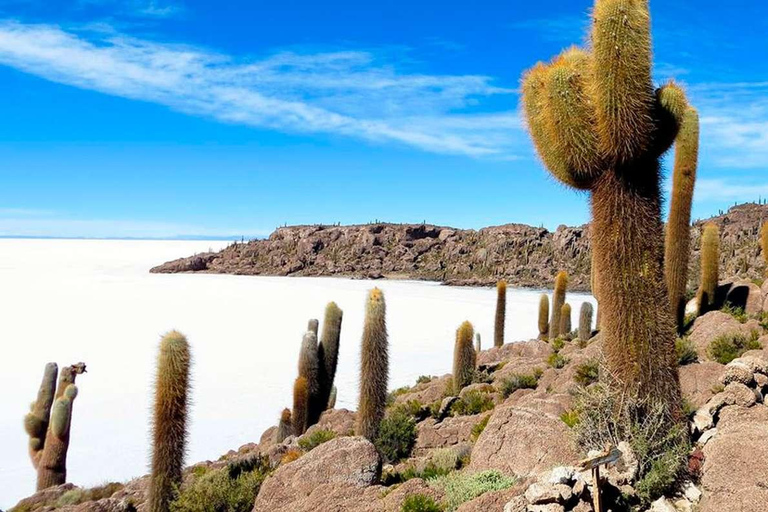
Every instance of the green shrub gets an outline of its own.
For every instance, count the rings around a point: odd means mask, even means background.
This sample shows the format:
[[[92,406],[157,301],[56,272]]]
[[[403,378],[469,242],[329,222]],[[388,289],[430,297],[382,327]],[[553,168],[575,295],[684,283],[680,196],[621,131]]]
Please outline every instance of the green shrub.
[[[116,492],[124,488],[124,484],[112,482],[99,486],[88,489],[73,489],[62,494],[55,503],[56,508],[67,506],[78,505],[90,501],[96,501],[110,497]]]
[[[169,504],[171,512],[247,512],[252,510],[254,501],[262,483],[267,475],[259,470],[240,473],[236,478],[231,478],[227,469],[223,468],[209,471],[182,488],[177,498]]]
[[[401,512],[442,512],[443,509],[430,497],[423,494],[414,494],[406,497],[400,509]]]
[[[587,386],[598,381],[599,375],[599,362],[596,360],[590,360],[581,364],[576,367],[576,372],[574,376],[574,382],[583,386]]]
[[[425,418],[428,414],[428,412],[419,401],[414,399],[406,402],[395,405],[390,409],[390,414],[397,412],[401,412],[419,421]]]
[[[307,452],[324,443],[336,437],[336,433],[331,430],[317,430],[308,435],[303,436],[298,442],[299,447],[304,451]]]
[[[682,338],[677,338],[675,342],[675,348],[679,367],[680,366],[694,363],[698,361],[698,354],[692,341],[687,336]]]
[[[434,376],[430,376],[422,375],[423,376],[419,376],[417,380],[417,384],[427,383],[432,381],[435,377]]]
[[[719,336],[712,341],[709,346],[709,352],[711,357],[718,362],[722,364],[726,364],[739,357],[749,350],[761,349],[762,347],[758,341],[759,333],[753,330],[750,336],[745,335],[741,333],[728,333]]]
[[[563,337],[559,337],[557,338],[551,342],[552,348],[555,352],[559,352],[564,346],[566,341]]]
[[[500,390],[505,398],[509,397],[513,393],[519,389],[534,389],[537,387],[540,376],[535,373],[529,374],[513,374],[509,377],[501,381],[500,386]]]
[[[454,403],[451,408],[451,412],[455,415],[459,416],[480,414],[481,413],[493,409],[495,405],[492,398],[488,393],[477,390],[473,390],[466,393],[463,398],[461,398]]]
[[[473,426],[471,433],[471,439],[473,442],[477,440],[484,430],[488,423],[490,419],[490,415],[486,415],[483,419]]]
[[[547,364],[551,367],[556,369],[560,369],[564,367],[569,361],[569,359],[563,356],[556,352],[550,355],[547,360]]]
[[[480,370],[474,370],[472,377],[472,384],[483,383],[493,383],[493,378],[492,373],[486,370],[478,371]]]
[[[579,412],[576,410],[570,410],[561,414],[560,419],[570,428],[574,428],[579,422]]]
[[[513,478],[506,477],[496,470],[490,470],[471,474],[469,473],[454,472],[444,476],[430,479],[426,482],[431,486],[442,491],[445,495],[444,502],[446,512],[453,512],[462,504],[490,491],[496,491],[509,488],[517,481]]]
[[[741,323],[745,323],[749,318],[743,307],[737,306],[730,303],[726,303],[721,309],[721,311],[732,316]]]
[[[443,449],[438,449],[431,453],[430,460],[430,464],[437,470],[447,473],[456,469],[460,464],[460,460],[456,451],[452,448],[441,448]]]
[[[412,417],[401,410],[394,410],[382,420],[377,438],[374,443],[382,456],[387,462],[394,463],[409,456],[414,446],[417,435],[416,423]]]

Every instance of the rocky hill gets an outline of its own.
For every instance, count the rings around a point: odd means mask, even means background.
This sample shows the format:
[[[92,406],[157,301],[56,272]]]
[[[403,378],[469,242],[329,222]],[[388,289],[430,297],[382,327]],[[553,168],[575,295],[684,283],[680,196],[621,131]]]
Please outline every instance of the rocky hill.
[[[217,253],[204,253],[165,263],[152,269],[155,273],[201,272],[249,275],[306,276],[341,276],[361,278],[398,278],[440,281],[456,285],[489,285],[505,277],[513,286],[541,288],[550,287],[557,270],[566,270],[570,276],[569,289],[587,291],[590,283],[590,259],[589,226],[571,227],[561,226],[555,231],[518,224],[510,224],[474,230],[464,230],[425,224],[415,225],[381,223],[349,226],[296,226],[279,228],[266,239],[234,244]],[[709,219],[721,226],[721,276],[725,279],[763,279],[765,268],[758,241],[760,225],[768,216],[768,206],[749,203],[733,207],[725,214]],[[700,235],[703,219],[692,226],[691,289],[698,284]]]

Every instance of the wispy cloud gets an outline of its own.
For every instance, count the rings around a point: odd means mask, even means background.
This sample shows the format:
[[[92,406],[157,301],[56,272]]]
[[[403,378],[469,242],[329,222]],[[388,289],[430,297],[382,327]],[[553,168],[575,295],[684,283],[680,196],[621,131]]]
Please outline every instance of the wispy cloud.
[[[567,44],[580,44],[585,41],[588,33],[589,25],[589,17],[586,13],[578,16],[571,15],[549,18],[543,18],[524,20],[513,23],[509,25],[511,29],[535,33],[541,38],[547,41],[556,42]]]
[[[179,1],[163,0],[77,0],[77,5],[82,8],[97,6],[98,7],[108,7],[115,10],[119,14],[138,17],[159,18],[166,18],[174,16],[183,12],[184,10],[183,4]]]
[[[742,181],[735,183],[731,180],[721,179],[698,179],[695,188],[695,201],[736,201],[740,202],[755,201],[759,198],[768,198],[768,182],[756,183],[745,183]]]
[[[244,61],[208,50],[189,46],[156,42],[103,31],[71,32],[56,26],[23,24],[15,21],[0,22],[0,63],[56,82],[118,96],[157,103],[188,114],[208,117],[223,121],[288,132],[324,133],[358,138],[379,142],[395,142],[438,153],[509,158],[523,139],[515,110],[485,113],[476,105],[484,98],[496,95],[510,95],[515,91],[494,85],[489,77],[470,75],[429,75],[401,72],[387,62],[379,63],[371,52],[349,51],[309,54],[279,53],[257,61]]]

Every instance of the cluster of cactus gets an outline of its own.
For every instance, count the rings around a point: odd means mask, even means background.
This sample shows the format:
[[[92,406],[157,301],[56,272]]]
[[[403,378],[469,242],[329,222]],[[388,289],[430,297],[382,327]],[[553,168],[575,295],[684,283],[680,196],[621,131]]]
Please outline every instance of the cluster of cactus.
[[[549,324],[549,328],[548,339],[553,340],[562,334],[566,334],[560,331],[561,325],[561,321],[562,309],[565,303],[568,276],[565,271],[560,271],[556,276],[552,301],[551,316]]]
[[[523,103],[528,126],[538,153],[552,175],[570,187],[590,192],[592,214],[591,237],[595,268],[598,277],[604,354],[611,387],[639,398],[652,397],[667,404],[673,418],[680,419],[680,392],[675,355],[676,328],[668,307],[659,309],[658,304],[670,304],[663,268],[663,233],[661,217],[660,158],[673,144],[689,107],[684,92],[672,82],[656,90],[651,76],[652,65],[649,0],[596,0],[593,11],[590,52],[576,47],[567,50],[548,64],[540,63],[526,73],[523,82]],[[554,303],[553,316],[558,314],[560,305]],[[551,322],[550,330],[558,328],[560,322]]]
[[[386,306],[383,293],[380,289],[375,288],[369,292],[366,305],[361,347],[360,380],[360,392],[355,431],[357,435],[365,437],[372,441],[377,438],[380,425],[385,413],[389,372],[388,339],[386,324]]]
[[[57,363],[48,363],[45,368],[43,377],[36,400],[31,404],[30,411],[24,418],[24,428],[29,437],[28,449],[33,466],[37,472],[37,491],[66,483],[66,462],[69,445],[73,403],[79,390],[75,384],[76,377],[86,371],[86,364],[80,363],[63,368],[59,376]]]
[[[699,119],[697,111],[690,106],[684,113],[675,144],[675,160],[673,174],[673,183],[668,221],[666,226],[664,266],[665,277],[668,289],[671,311],[674,317],[679,331],[683,328],[685,312],[685,295],[688,279],[691,209],[698,162],[699,130]]]
[[[307,428],[317,423],[324,410],[328,409],[334,385],[334,381],[337,368],[340,336],[343,311],[333,301],[326,306],[322,335],[318,344],[319,321],[313,319],[308,322],[308,329],[303,338],[299,355],[298,376],[294,384],[292,421],[294,434],[298,436],[304,433]]]
[[[455,395],[458,395],[463,388],[471,383],[475,372],[477,358],[477,354],[472,344],[472,340],[474,335],[474,328],[470,322],[464,321],[457,330],[454,348],[453,367],[453,382]]]
[[[505,280],[500,280],[497,284],[497,296],[494,329],[494,347],[502,347],[504,343],[504,335],[506,311],[506,300],[507,284]]]
[[[699,314],[705,313],[714,305],[716,297],[719,275],[719,229],[716,224],[710,222],[704,226],[701,241],[701,250],[700,254],[701,262],[701,279],[698,297]]]
[[[176,491],[182,480],[182,472],[187,441],[187,420],[189,402],[191,353],[186,337],[177,331],[171,331],[162,338],[158,354],[152,432],[153,441],[149,495],[149,512],[168,512]]]
[[[582,303],[580,310],[578,330],[578,339],[582,342],[586,342],[591,338],[592,332],[593,308],[592,304],[586,301]]]
[[[539,339],[544,340],[548,339],[549,323],[549,299],[547,294],[541,294],[540,297],[538,309],[538,321]]]

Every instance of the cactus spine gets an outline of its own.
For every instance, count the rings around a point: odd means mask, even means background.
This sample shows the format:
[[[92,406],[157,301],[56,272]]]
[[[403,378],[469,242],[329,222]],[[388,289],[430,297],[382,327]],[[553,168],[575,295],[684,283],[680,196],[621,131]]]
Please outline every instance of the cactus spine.
[[[578,337],[582,342],[586,342],[591,338],[593,314],[593,307],[591,303],[587,302],[583,302],[580,309],[578,332]]]
[[[504,343],[504,334],[506,310],[506,294],[507,284],[505,280],[500,280],[497,284],[497,297],[495,317],[494,336],[494,347],[502,347]]]
[[[291,435],[293,431],[291,409],[285,408],[281,413],[280,420],[278,424],[277,428],[275,432],[275,443],[278,444],[282,443],[287,437]]]
[[[326,307],[322,333],[320,344],[318,348],[318,353],[320,366],[319,381],[320,393],[318,399],[318,409],[321,413],[329,407],[332,390],[334,386],[335,375],[337,370],[340,336],[343,315],[343,311],[337,306],[335,302],[331,302]]]
[[[474,348],[477,355],[481,352],[482,348],[481,336],[480,333],[476,333],[475,336],[475,346]]]
[[[671,311],[677,323],[678,330],[682,329],[685,315],[685,293],[687,284],[690,246],[690,231],[691,209],[698,158],[699,132],[699,120],[697,111],[691,107],[687,107],[676,140],[672,192],[669,216],[666,228],[665,249],[665,276],[669,293]]]
[[[187,417],[189,398],[191,353],[186,337],[177,331],[171,331],[161,339],[157,363],[157,374],[155,384],[155,394],[154,415],[152,428],[153,444],[151,474],[149,494],[149,512],[167,512],[177,487],[181,483],[184,458],[187,440]]]
[[[673,143],[688,105],[683,90],[671,83],[655,91],[651,76],[651,39],[648,0],[594,0],[590,51],[574,48],[567,50],[549,64],[540,63],[526,73],[523,83],[523,104],[530,132],[540,157],[553,175],[568,186],[590,191],[592,214],[592,246],[599,283],[603,353],[612,389],[641,399],[652,398],[666,405],[674,421],[681,420],[680,395],[674,346],[676,335],[674,321],[667,306],[669,299],[664,278],[659,158]],[[556,304],[552,313],[557,315],[559,308]]]
[[[561,309],[560,322],[559,332],[559,336],[567,336],[571,331],[571,317],[572,309],[569,303],[564,303]]]
[[[38,393],[36,401],[31,404],[30,411],[24,418],[24,428],[29,437],[28,449],[33,466],[37,471],[37,491],[66,483],[66,458],[68,453],[73,402],[78,392],[75,382],[76,377],[86,371],[85,363],[79,363],[62,369],[57,387],[56,381],[58,370],[56,363],[48,363],[45,368],[43,377]]]
[[[474,332],[473,326],[470,322],[464,321],[457,330],[454,348],[453,369],[453,381],[455,394],[458,395],[463,388],[471,383],[475,369],[476,355],[472,343]]]
[[[380,289],[375,288],[369,292],[367,300],[361,350],[360,381],[360,392],[356,426],[356,435],[363,436],[372,441],[376,439],[385,412],[387,392],[389,367],[388,356],[388,339],[386,327],[386,307],[383,293]]]
[[[719,275],[719,228],[714,223],[707,223],[703,229],[701,245],[701,281],[698,296],[700,314],[707,312],[714,304]]]
[[[562,309],[565,301],[568,277],[566,271],[561,271],[556,275],[552,302],[551,317],[549,325],[549,339],[554,340],[561,334],[560,329],[560,321]]]
[[[306,377],[298,376],[294,383],[293,394],[293,405],[292,420],[293,434],[300,437],[307,429],[307,422],[309,402],[308,384]]]
[[[538,313],[538,318],[539,340],[546,340],[548,336],[549,326],[549,300],[547,294],[541,294],[539,302]]]
[[[319,359],[317,338],[313,331],[309,330],[304,334],[299,356],[298,375],[306,379],[308,405],[306,423],[306,428],[316,423],[324,408],[319,405],[320,392],[320,363]]]

